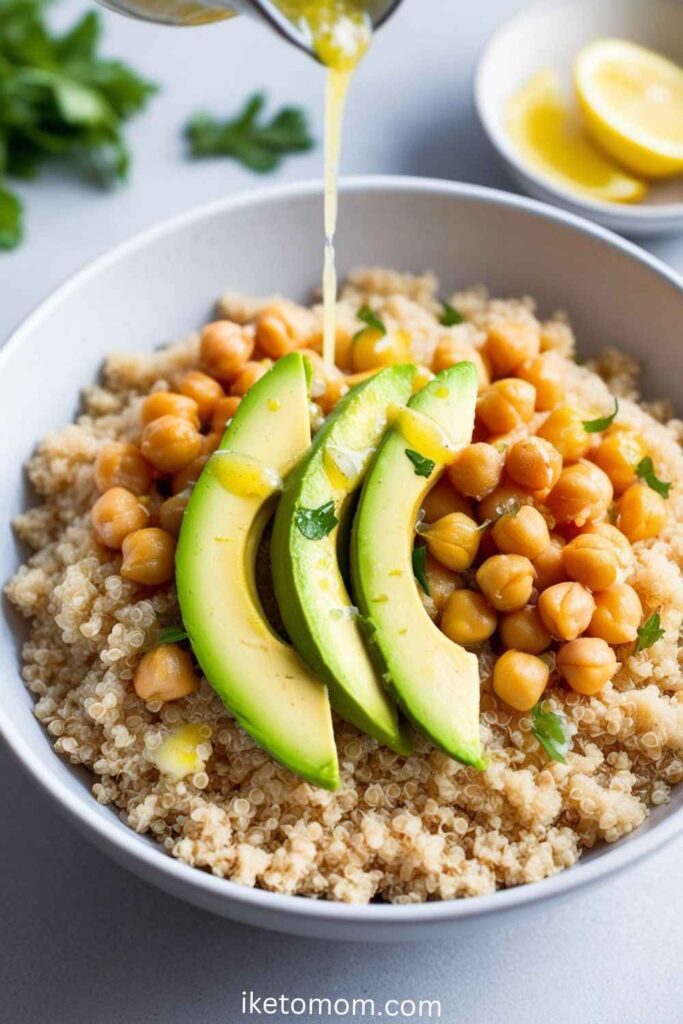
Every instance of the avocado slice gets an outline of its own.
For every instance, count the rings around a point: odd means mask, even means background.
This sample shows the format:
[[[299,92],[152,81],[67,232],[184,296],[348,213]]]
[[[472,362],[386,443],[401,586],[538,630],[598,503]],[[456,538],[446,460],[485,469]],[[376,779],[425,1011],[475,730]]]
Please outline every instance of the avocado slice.
[[[317,786],[332,790],[339,786],[339,771],[327,688],[271,628],[258,598],[254,568],[261,535],[276,502],[281,480],[305,454],[310,442],[310,424],[307,367],[301,354],[295,352],[281,359],[246,395],[224,436],[219,450],[212,455],[195,487],[183,517],[176,557],[176,582],[182,616],[194,652],[205,675],[240,725],[268,752],[289,769]]]
[[[479,739],[479,677],[477,657],[451,641],[432,623],[420,600],[412,568],[413,535],[418,511],[428,490],[438,480],[450,460],[448,449],[471,441],[477,388],[477,374],[473,364],[462,362],[440,374],[413,397],[383,441],[366,478],[355,519],[351,547],[352,576],[358,603],[374,634],[374,645],[384,668],[384,681],[406,714],[431,741],[450,756],[478,768],[485,767]]]
[[[346,586],[340,561],[348,557],[348,524],[353,515],[353,496],[359,489],[368,466],[387,425],[388,408],[393,404],[404,405],[409,399],[415,368],[407,364],[386,369],[358,385],[341,401],[319,430],[307,455],[288,479],[276,514],[271,544],[271,562],[275,592],[286,630],[303,659],[327,683],[333,708],[347,721],[400,753],[410,753],[410,739],[369,655],[358,614]]]

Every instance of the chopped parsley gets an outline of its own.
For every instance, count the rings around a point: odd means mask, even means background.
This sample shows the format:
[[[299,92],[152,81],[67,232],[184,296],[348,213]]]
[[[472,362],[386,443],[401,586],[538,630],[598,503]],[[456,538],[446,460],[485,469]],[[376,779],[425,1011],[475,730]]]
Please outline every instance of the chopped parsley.
[[[386,333],[386,326],[378,315],[367,305],[364,305],[359,308],[356,315],[359,320],[363,322],[366,326],[360,329],[353,337],[354,342],[368,327],[377,332],[383,337]]]
[[[335,512],[335,502],[331,499],[315,509],[300,507],[296,509],[294,518],[296,526],[300,533],[309,540],[319,540],[328,535],[339,522]]]
[[[439,323],[443,326],[448,327],[461,324],[465,321],[460,312],[447,302],[444,301],[442,305],[442,312]]]
[[[659,613],[655,613],[644,623],[637,630],[638,637],[634,653],[638,653],[651,647],[665,635],[665,631],[661,626],[661,619]]]
[[[636,474],[638,478],[642,480],[652,489],[666,499],[669,495],[672,484],[661,480],[655,475],[653,461],[650,456],[646,456],[641,460],[636,468]]]
[[[618,398],[614,397],[615,405],[614,411],[610,415],[587,421],[583,421],[584,430],[589,433],[597,433],[607,430],[615,420],[619,410],[619,403]]]
[[[425,546],[420,546],[413,549],[412,560],[413,571],[415,578],[426,595],[430,596],[430,590],[426,572],[426,558],[427,550]]]
[[[544,749],[551,760],[562,763],[566,763],[566,755],[570,748],[570,738],[565,717],[550,710],[546,702],[537,704],[532,710],[532,733]]]
[[[405,454],[414,466],[414,471],[417,476],[428,478],[435,468],[435,462],[423,456],[416,451],[410,449],[406,449]]]
[[[180,643],[188,639],[188,633],[181,627],[170,626],[162,629],[159,636],[159,643],[163,644]]]

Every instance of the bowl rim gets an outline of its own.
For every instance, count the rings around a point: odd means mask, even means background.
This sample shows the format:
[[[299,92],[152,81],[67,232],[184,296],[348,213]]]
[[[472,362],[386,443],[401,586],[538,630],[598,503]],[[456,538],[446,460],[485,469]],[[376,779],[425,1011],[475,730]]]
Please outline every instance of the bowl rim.
[[[242,885],[185,864],[168,854],[159,844],[140,841],[141,837],[114,817],[94,815],[95,799],[87,789],[75,794],[57,774],[45,774],[33,761],[32,744],[14,732],[10,716],[0,701],[0,736],[32,779],[84,833],[121,863],[137,862],[142,877],[161,876],[160,887],[177,892],[195,890],[203,895],[202,905],[235,904],[266,913],[274,917],[363,924],[425,925],[483,916],[541,902],[599,882],[650,855],[683,831],[683,807],[674,810],[654,826],[612,847],[605,855],[590,861],[582,861],[546,879],[479,896],[414,904],[351,904],[278,893]],[[591,237],[622,253],[628,259],[655,273],[683,295],[683,278],[655,256],[597,224],[532,199],[478,185],[419,177],[367,175],[341,179],[340,194],[404,193],[450,197],[506,209],[511,208]],[[114,264],[127,259],[151,243],[183,228],[244,207],[268,205],[299,197],[322,196],[323,185],[320,179],[253,189],[195,207],[144,230],[112,248],[71,275],[22,321],[0,350],[0,371],[35,329],[63,299]]]
[[[562,202],[570,205],[587,217],[623,218],[621,224],[631,221],[634,227],[652,225],[653,233],[673,218],[683,218],[683,201],[648,205],[644,203],[612,203],[585,197],[557,183],[554,179],[539,172],[522,158],[504,130],[497,125],[491,104],[486,97],[485,79],[491,54],[494,48],[509,30],[540,14],[547,14],[556,9],[585,6],[589,7],[594,0],[534,0],[503,21],[483,46],[476,61],[472,91],[476,114],[488,140],[504,161],[510,165],[522,180],[527,180]],[[679,0],[657,0],[658,4],[678,10],[683,21],[683,9]],[[645,5],[646,0],[628,0]]]

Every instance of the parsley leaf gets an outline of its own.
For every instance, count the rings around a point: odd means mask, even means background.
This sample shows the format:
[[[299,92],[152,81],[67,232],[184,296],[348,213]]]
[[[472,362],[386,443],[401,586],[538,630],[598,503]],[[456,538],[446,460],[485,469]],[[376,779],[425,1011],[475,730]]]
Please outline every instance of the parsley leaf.
[[[568,733],[566,720],[563,716],[549,710],[547,703],[538,703],[532,710],[532,730],[533,734],[544,749],[551,760],[566,764],[566,755],[570,748],[570,738]]]
[[[615,396],[615,407],[613,412],[609,415],[588,421],[583,421],[584,430],[589,433],[596,433],[604,431],[608,429],[614,421],[619,411],[619,401]]]
[[[635,648],[635,653],[638,653],[651,647],[665,635],[665,631],[661,626],[661,619],[659,613],[654,613],[644,624],[639,627],[637,631],[638,637]]]
[[[328,535],[338,523],[338,519],[335,513],[335,502],[331,499],[315,509],[307,508],[301,506],[295,510],[295,525],[303,536],[310,540],[319,540]]]
[[[378,332],[383,337],[386,333],[386,326],[377,314],[367,305],[363,305],[358,310],[356,315],[367,327],[361,328],[353,337],[354,342],[368,327]]]
[[[22,237],[23,229],[23,217],[21,203],[14,193],[0,185],[0,249],[10,249],[18,245]]]
[[[428,478],[431,474],[435,467],[435,462],[423,456],[418,452],[410,449],[406,449],[405,454],[414,466],[414,471],[417,476]]]
[[[448,327],[460,324],[464,322],[463,316],[452,306],[447,302],[443,301],[443,308],[439,323],[443,326]]]
[[[426,595],[430,596],[430,590],[426,570],[426,555],[427,551],[425,546],[421,546],[413,548],[412,559],[412,565],[415,578],[420,585]]]
[[[188,633],[181,627],[170,626],[162,629],[159,636],[159,643],[163,644],[180,643],[188,639]]]
[[[653,461],[650,456],[646,456],[640,462],[636,468],[636,476],[641,479],[652,489],[665,498],[668,498],[672,484],[660,480],[655,474]]]
[[[314,145],[307,114],[300,108],[284,107],[269,120],[260,118],[267,99],[263,93],[255,93],[247,101],[236,117],[221,122],[210,114],[200,113],[192,118],[186,129],[191,155],[196,158],[226,156],[233,158],[249,169],[258,173],[269,173],[277,168],[285,154],[308,151]]]

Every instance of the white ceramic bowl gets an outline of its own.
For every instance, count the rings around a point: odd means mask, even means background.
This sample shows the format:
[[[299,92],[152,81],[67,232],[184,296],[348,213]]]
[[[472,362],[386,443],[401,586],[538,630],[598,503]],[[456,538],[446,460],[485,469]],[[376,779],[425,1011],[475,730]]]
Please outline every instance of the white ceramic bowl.
[[[303,299],[319,279],[322,232],[321,187],[317,184],[286,187],[239,197],[195,211],[149,231],[95,262],[66,283],[25,322],[0,352],[0,520],[5,541],[0,550],[0,580],[10,577],[22,554],[10,540],[9,521],[28,501],[21,468],[39,437],[71,420],[77,408],[79,388],[96,377],[104,355],[110,350],[152,348],[197,327],[209,316],[215,296],[228,287],[262,295],[278,291]],[[680,326],[683,321],[683,281],[655,259],[599,228],[529,200],[476,187],[418,179],[372,178],[345,182],[340,203],[339,253],[342,272],[355,264],[383,264],[405,270],[435,269],[446,293],[455,286],[485,281],[496,294],[537,296],[543,314],[563,308],[571,315],[585,354],[613,341],[645,361],[647,389],[654,395],[669,395],[683,372]],[[99,805],[89,793],[91,778],[54,754],[47,735],[32,714],[32,701],[19,676],[19,647],[25,627],[6,604],[0,626],[0,731],[29,774],[85,836],[131,870],[172,893],[226,917],[297,934],[336,938],[391,939],[422,938],[470,919],[531,905],[587,886],[644,857],[683,828],[683,786],[666,808],[657,808],[639,832],[613,846],[593,850],[577,866],[543,882],[474,899],[410,906],[373,905],[360,907],[282,896],[233,884],[175,861],[150,839],[131,832],[110,808]]]
[[[475,105],[484,130],[503,162],[522,189],[540,199],[554,203],[614,230],[635,237],[683,232],[683,177],[652,185],[644,201],[632,205],[601,202],[584,199],[536,171],[520,156],[506,129],[506,112],[509,101],[535,72],[548,68],[555,69],[563,79],[569,94],[572,90],[571,69],[574,57],[585,44],[594,39],[612,37],[626,39],[658,51],[683,65],[683,4],[678,0],[537,0],[501,26],[488,43],[480,57],[475,78]]]

